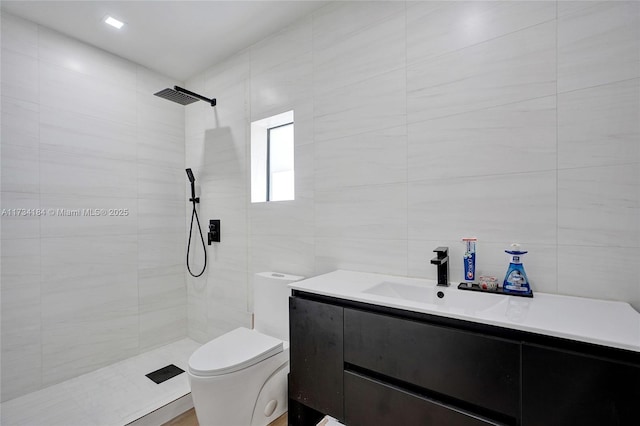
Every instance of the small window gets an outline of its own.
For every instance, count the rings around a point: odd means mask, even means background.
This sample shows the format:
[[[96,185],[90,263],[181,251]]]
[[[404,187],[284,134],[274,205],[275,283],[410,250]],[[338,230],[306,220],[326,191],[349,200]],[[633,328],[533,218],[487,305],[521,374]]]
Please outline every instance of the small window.
[[[253,122],[251,126],[251,160],[252,202],[278,201],[291,200],[295,199],[294,156],[294,134],[293,111],[284,113],[261,120]]]

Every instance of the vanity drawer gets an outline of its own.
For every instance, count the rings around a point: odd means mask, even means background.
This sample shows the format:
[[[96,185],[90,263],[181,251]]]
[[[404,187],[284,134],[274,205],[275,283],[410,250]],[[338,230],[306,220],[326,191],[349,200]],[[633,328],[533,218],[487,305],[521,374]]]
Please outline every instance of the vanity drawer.
[[[352,309],[344,309],[344,362],[450,397],[496,412],[519,418],[520,366],[520,343],[395,317]]]
[[[347,425],[352,426],[368,425],[385,426],[395,426],[399,425],[408,426],[476,426],[497,425],[497,424],[437,402],[355,373],[345,371],[344,377],[345,395],[345,420]]]

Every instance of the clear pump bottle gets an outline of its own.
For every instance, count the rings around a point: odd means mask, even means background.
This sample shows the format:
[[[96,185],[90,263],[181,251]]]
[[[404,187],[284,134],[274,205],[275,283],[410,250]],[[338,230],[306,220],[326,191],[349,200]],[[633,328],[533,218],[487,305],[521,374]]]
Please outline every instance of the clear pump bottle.
[[[529,252],[525,251],[522,251],[520,245],[515,243],[511,245],[510,250],[505,250],[506,253],[510,255],[510,263],[503,282],[503,286],[504,290],[520,293],[531,293],[531,289],[529,283],[522,261],[522,256]]]

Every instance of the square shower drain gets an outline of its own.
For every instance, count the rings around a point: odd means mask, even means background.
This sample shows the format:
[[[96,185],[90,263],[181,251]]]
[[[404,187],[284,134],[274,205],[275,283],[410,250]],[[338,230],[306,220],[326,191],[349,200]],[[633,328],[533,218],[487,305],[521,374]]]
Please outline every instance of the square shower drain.
[[[147,377],[157,384],[161,383],[184,372],[182,369],[172,364],[164,367],[150,373],[146,374],[146,378]]]

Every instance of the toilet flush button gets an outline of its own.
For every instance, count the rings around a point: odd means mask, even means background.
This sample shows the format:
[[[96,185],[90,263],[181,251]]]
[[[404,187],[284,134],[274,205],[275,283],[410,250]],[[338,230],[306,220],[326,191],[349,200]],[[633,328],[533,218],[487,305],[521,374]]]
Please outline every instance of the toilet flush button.
[[[277,400],[270,400],[266,405],[264,411],[264,415],[267,417],[271,416],[275,410],[277,406]]]

